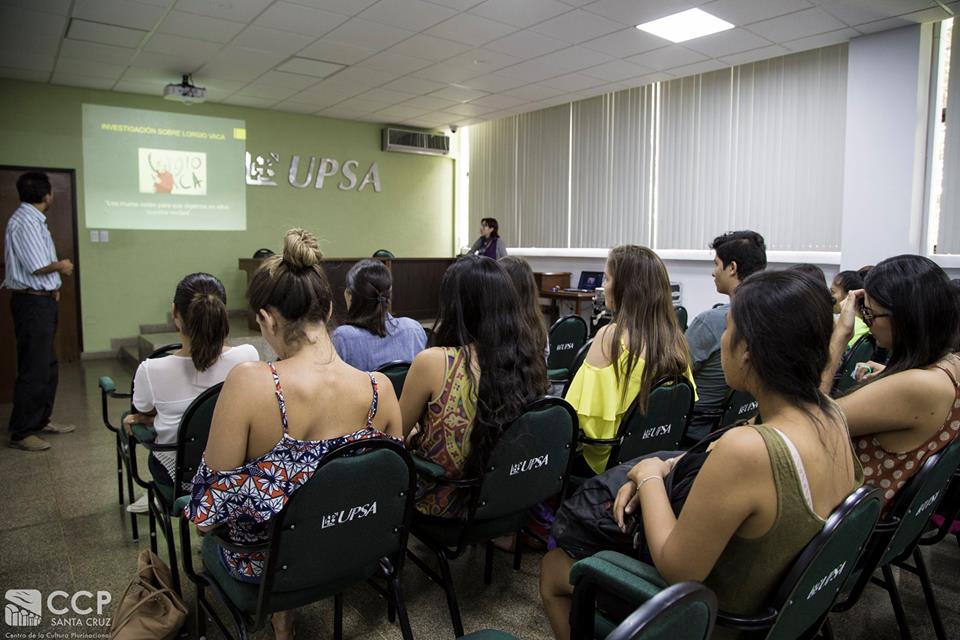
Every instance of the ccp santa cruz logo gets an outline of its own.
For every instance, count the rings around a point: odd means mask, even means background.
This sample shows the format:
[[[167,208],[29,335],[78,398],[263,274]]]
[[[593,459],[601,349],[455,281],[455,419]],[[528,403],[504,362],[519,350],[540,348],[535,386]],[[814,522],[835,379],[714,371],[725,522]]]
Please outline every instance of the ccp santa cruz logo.
[[[5,592],[4,603],[4,623],[11,627],[37,627],[43,622],[45,614],[53,614],[48,623],[51,627],[98,627],[106,629],[110,624],[110,618],[102,615],[112,599],[110,591],[99,591],[93,592],[82,590],[71,593],[59,590],[52,591],[44,597],[40,590],[28,589],[10,589]]]

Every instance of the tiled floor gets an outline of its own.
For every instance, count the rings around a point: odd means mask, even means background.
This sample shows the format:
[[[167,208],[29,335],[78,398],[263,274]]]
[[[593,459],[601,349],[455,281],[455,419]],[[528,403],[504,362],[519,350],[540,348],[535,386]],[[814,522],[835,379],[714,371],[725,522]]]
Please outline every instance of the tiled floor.
[[[138,550],[148,547],[146,519],[142,517],[140,543],[131,540],[127,513],[118,505],[113,436],[102,426],[97,380],[100,375],[112,375],[122,389],[128,382],[133,371],[117,362],[99,361],[62,366],[55,419],[77,424],[76,433],[48,438],[53,448],[43,453],[27,453],[0,446],[0,589],[37,589],[45,596],[56,589],[68,592],[107,590],[117,601],[134,572]],[[482,554],[478,548],[453,564],[466,629],[500,628],[527,640],[547,639],[551,635],[537,596],[538,554],[526,554],[521,572],[512,572],[509,555],[497,552],[493,585],[485,586],[482,580]],[[422,640],[453,637],[443,593],[408,562],[402,580],[415,637]],[[900,638],[886,594],[872,587],[853,611],[832,617],[837,637],[864,640]],[[926,552],[948,633],[956,639],[960,625],[960,551],[953,537]],[[349,638],[400,638],[399,630],[387,622],[384,603],[370,588],[361,585],[346,592],[344,631]],[[904,574],[900,583],[914,638],[933,638],[919,584],[914,577]],[[324,638],[332,635],[332,605],[326,602],[303,609],[298,625],[298,638]],[[40,627],[22,628],[37,633],[34,637],[71,638],[71,633],[85,633],[88,638],[107,637],[94,628],[72,629],[54,625],[54,616],[46,615]],[[6,426],[11,406],[0,404],[0,424]],[[3,624],[4,638],[15,638],[17,629]],[[192,609],[192,589],[187,585],[187,600]],[[262,631],[256,638],[272,638],[270,631]],[[118,401],[112,410],[115,418],[122,409]],[[213,629],[207,637],[220,637]]]

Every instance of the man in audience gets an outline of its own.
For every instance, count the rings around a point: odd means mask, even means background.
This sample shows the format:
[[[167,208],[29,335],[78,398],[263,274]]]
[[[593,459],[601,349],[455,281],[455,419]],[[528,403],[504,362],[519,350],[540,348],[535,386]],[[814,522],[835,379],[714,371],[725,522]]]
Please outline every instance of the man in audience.
[[[700,314],[693,320],[686,332],[697,390],[698,398],[687,432],[688,439],[698,440],[707,435],[715,423],[729,389],[725,381],[720,356],[721,337],[725,329],[729,304],[723,304]],[[730,232],[714,239],[710,246],[715,251],[713,275],[717,292],[733,298],[736,289],[745,278],[755,272],[764,270],[767,264],[764,238],[752,230]]]
[[[53,201],[52,187],[46,173],[29,172],[20,176],[16,185],[21,204],[10,218],[5,231],[5,255],[6,275],[2,286],[12,291],[11,304],[16,339],[18,370],[9,425],[11,447],[29,451],[41,451],[51,446],[36,433],[66,433],[74,430],[73,425],[58,425],[50,422],[58,381],[58,365],[54,348],[61,276],[71,276],[74,267],[69,259],[58,260],[45,215]]]

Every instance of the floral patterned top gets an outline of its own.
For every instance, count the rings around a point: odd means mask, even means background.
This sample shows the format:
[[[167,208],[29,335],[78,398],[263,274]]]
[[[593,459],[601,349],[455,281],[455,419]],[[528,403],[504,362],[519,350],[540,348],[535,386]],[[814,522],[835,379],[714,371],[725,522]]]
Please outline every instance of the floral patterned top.
[[[191,499],[184,511],[185,516],[197,525],[208,527],[225,524],[231,541],[243,544],[255,544],[267,541],[271,519],[279,514],[295,491],[311,478],[322,458],[333,449],[350,442],[387,436],[372,426],[378,404],[378,384],[372,373],[368,374],[373,388],[373,398],[368,412],[366,425],[356,432],[340,437],[323,440],[299,440],[289,435],[286,407],[279,376],[273,363],[269,362],[281,415],[283,435],[273,449],[235,469],[217,472],[208,466],[204,457],[194,478]],[[219,548],[221,559],[228,572],[237,580],[258,582],[265,565],[265,552],[238,553]]]

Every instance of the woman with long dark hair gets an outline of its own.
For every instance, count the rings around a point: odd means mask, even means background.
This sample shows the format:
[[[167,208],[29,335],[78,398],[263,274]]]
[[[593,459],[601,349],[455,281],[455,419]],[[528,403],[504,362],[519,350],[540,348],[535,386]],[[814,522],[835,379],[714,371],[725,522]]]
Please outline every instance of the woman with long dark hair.
[[[732,301],[721,343],[722,367],[730,388],[749,392],[758,402],[765,424],[731,428],[715,442],[695,478],[677,517],[664,482],[677,460],[648,457],[632,467],[615,500],[612,516],[624,532],[632,517],[638,520],[655,567],[667,582],[701,581],[716,592],[721,609],[746,616],[759,611],[795,557],[822,528],[826,518],[863,480],[839,409],[819,388],[821,373],[828,362],[832,320],[831,306],[820,284],[803,274],[788,270],[756,273],[743,281]],[[575,560],[558,547],[543,558],[540,591],[556,638],[569,638],[570,593],[569,571]]]
[[[368,259],[357,262],[347,273],[344,295],[347,307],[346,319],[343,324],[334,331],[331,337],[338,354],[347,364],[364,371],[374,370],[387,363],[399,360],[409,362],[426,346],[426,335],[422,326],[413,319],[402,317],[397,318],[390,314],[390,305],[392,297],[392,274],[381,261]]]
[[[545,357],[549,356],[548,336],[547,329],[539,301],[539,294],[533,272],[529,264],[524,258],[515,256],[506,256],[497,261],[503,267],[513,284],[519,298],[520,312],[528,328],[530,334],[544,353]]]
[[[205,273],[193,273],[184,277],[177,285],[171,309],[174,324],[179,334],[180,349],[165,357],[146,360],[139,365],[134,380],[133,406],[137,410],[124,418],[124,427],[129,433],[133,424],[151,424],[157,434],[155,444],[166,445],[176,444],[180,421],[187,407],[204,390],[223,381],[236,364],[259,360],[256,348],[248,344],[231,347],[224,345],[229,332],[225,287],[215,276]],[[177,455],[172,451],[157,451],[148,456],[148,467],[155,481],[172,487]],[[145,496],[128,506],[128,510],[137,513],[146,512],[148,504]]]
[[[407,376],[400,401],[404,434],[409,434],[419,422],[419,428],[409,447],[417,454],[443,466],[450,478],[479,476],[489,454],[504,428],[521,414],[527,404],[546,392],[548,384],[542,348],[538,347],[521,315],[518,297],[504,269],[495,261],[485,257],[466,256],[447,268],[441,283],[440,312],[431,347],[417,355]],[[465,507],[461,494],[451,488],[421,482],[417,495],[417,508],[426,515],[457,518]]]
[[[901,255],[884,260],[868,271],[862,289],[849,291],[836,325],[831,345],[831,363],[824,375],[824,386],[829,384],[852,333],[857,314],[869,328],[879,346],[890,351],[886,367],[872,362],[863,385],[856,387],[838,401],[848,420],[858,455],[863,463],[867,482],[882,488],[888,502],[922,464],[925,458],[951,443],[960,433],[960,359],[955,352],[960,331],[960,294],[941,267],[928,258],[915,255]]]
[[[581,431],[591,438],[613,438],[624,415],[635,397],[644,411],[653,382],[663,376],[687,376],[693,384],[687,343],[677,321],[666,266],[652,250],[638,245],[622,245],[611,249],[605,266],[604,285],[605,305],[614,311],[613,320],[598,332],[583,364],[576,374],[566,395],[566,400],[577,410]],[[575,460],[579,473],[589,475],[604,471],[611,447],[585,446],[582,459]]]

